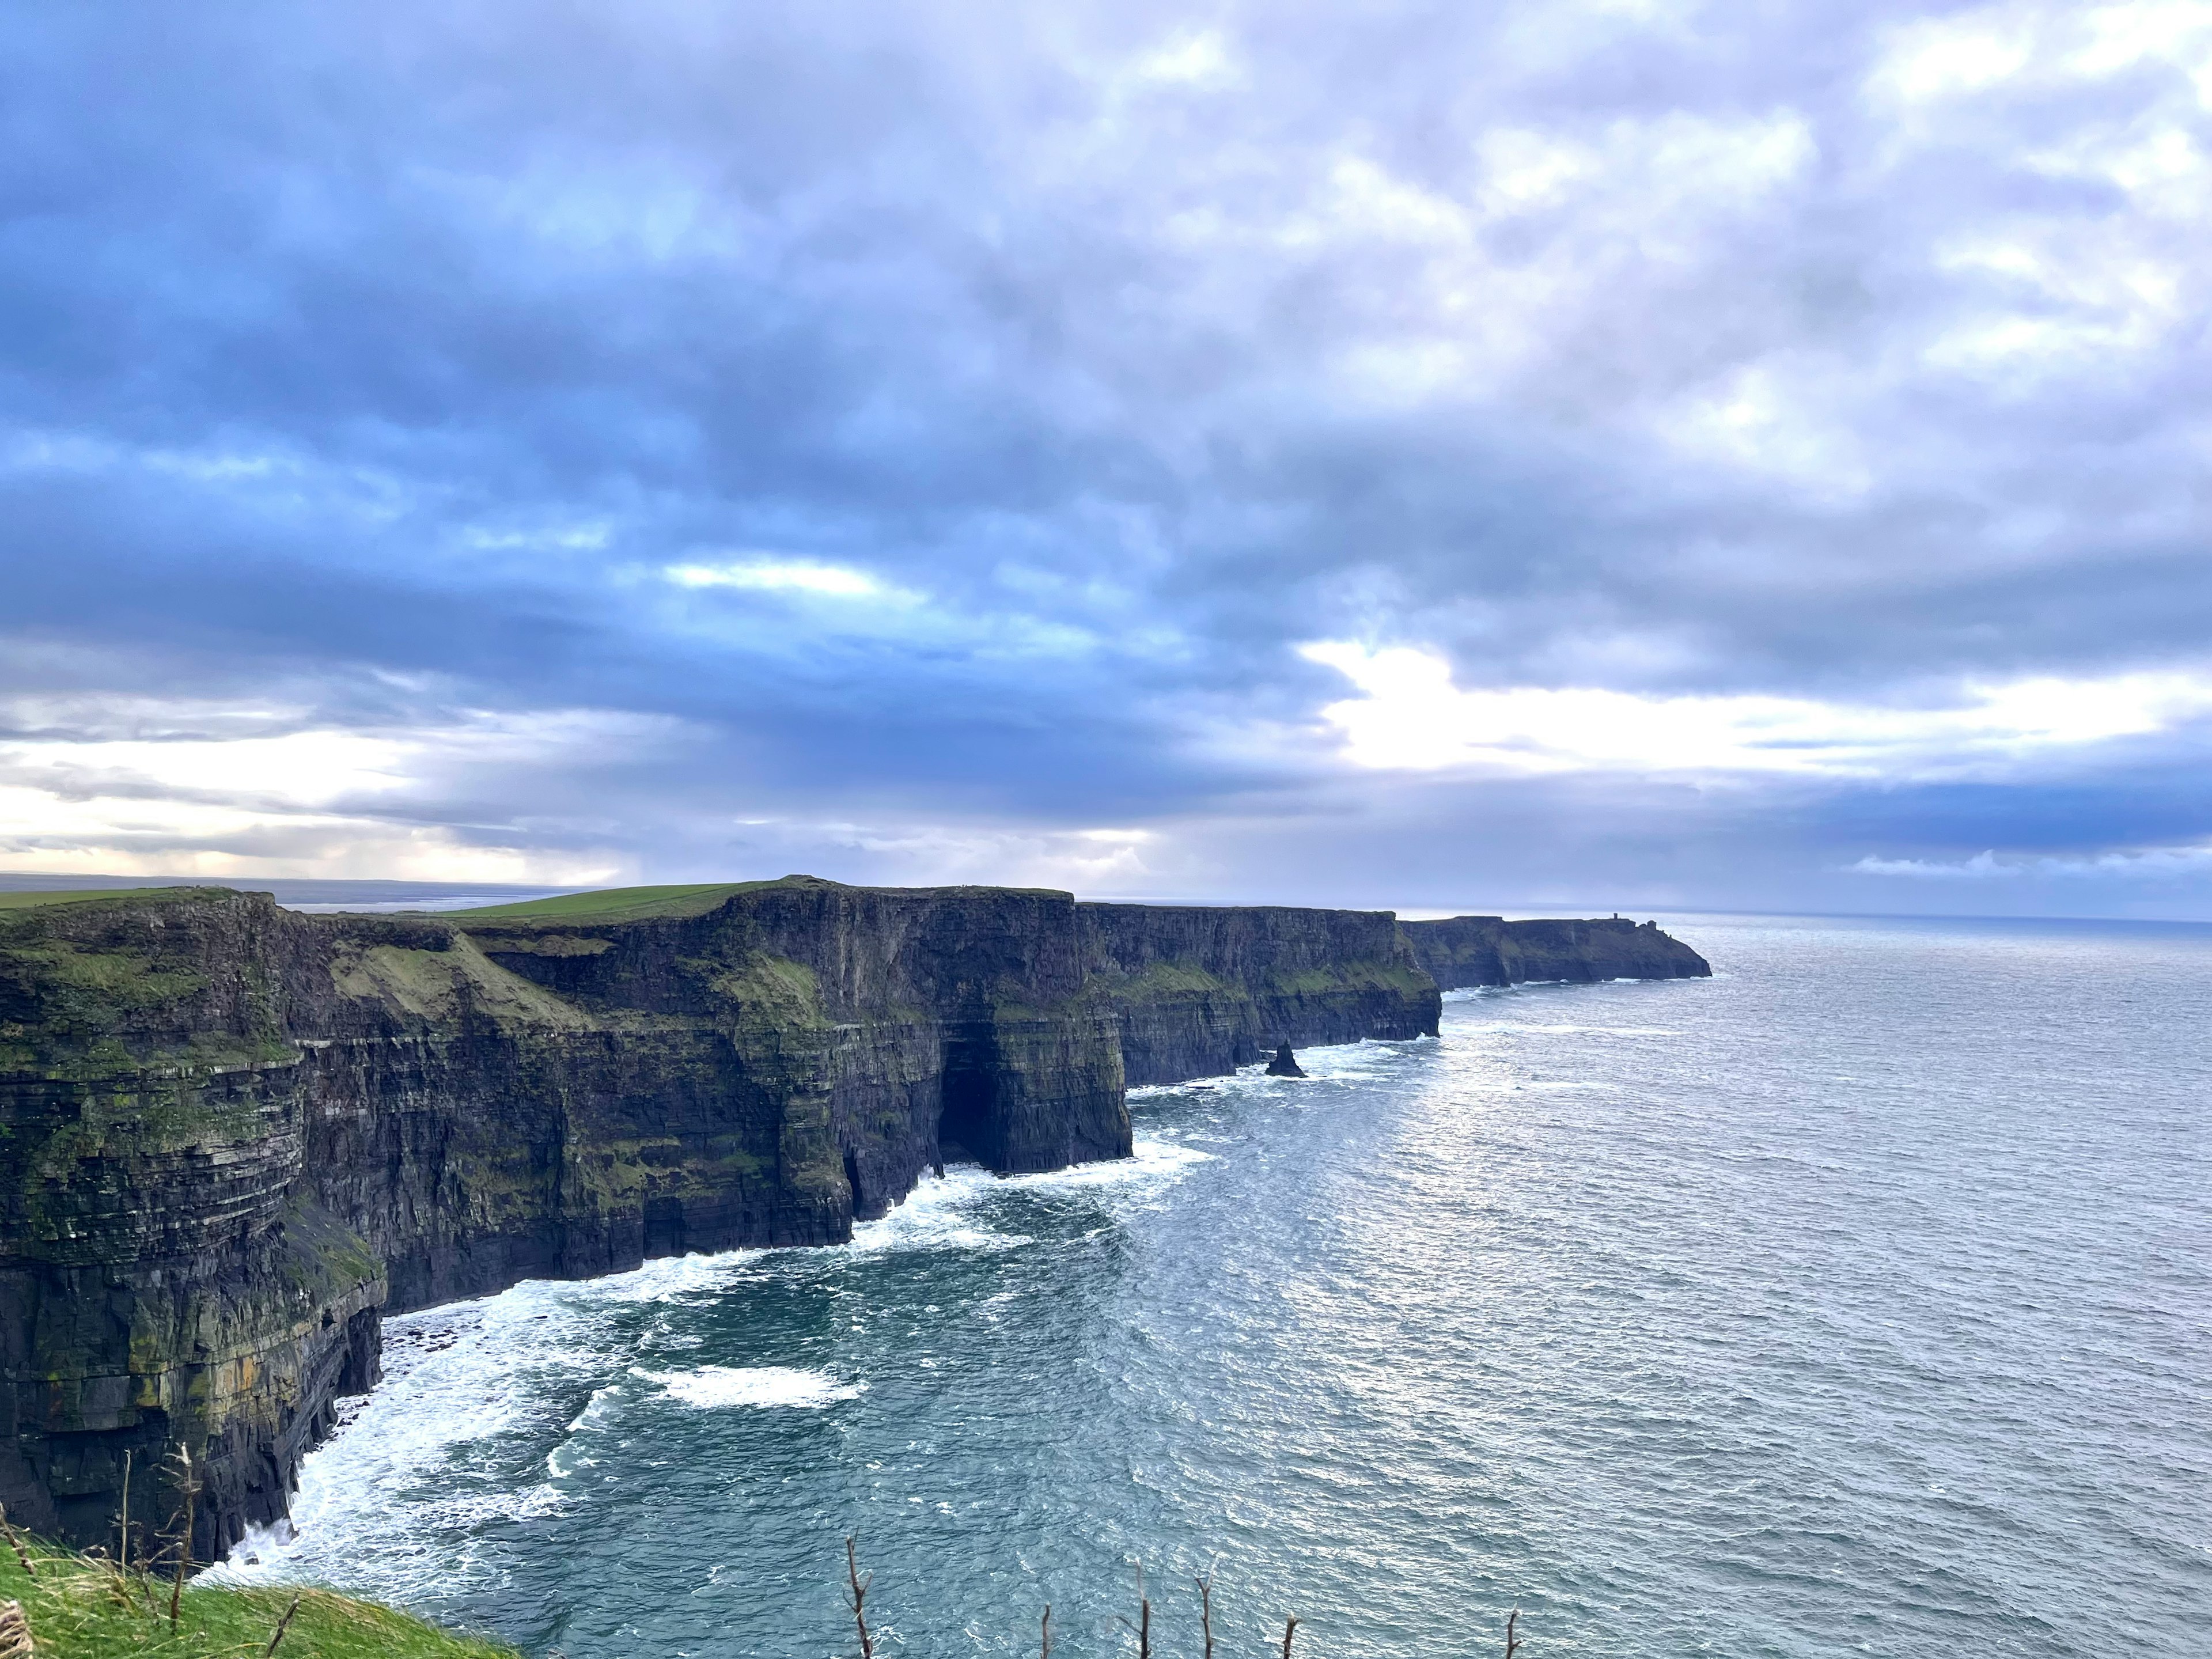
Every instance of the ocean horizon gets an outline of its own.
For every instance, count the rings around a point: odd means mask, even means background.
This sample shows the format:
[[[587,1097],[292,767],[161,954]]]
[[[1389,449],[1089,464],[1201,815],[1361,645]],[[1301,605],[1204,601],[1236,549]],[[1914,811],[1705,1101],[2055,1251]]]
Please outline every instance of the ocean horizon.
[[[1032,1652],[1048,1601],[1062,1652],[1119,1651],[1144,1574],[1164,1651],[1196,1650],[1194,1576],[1212,1572],[1224,1644],[1248,1651],[1297,1616],[1301,1652],[1372,1656],[1495,1645],[1516,1607],[1527,1655],[2065,1655],[2097,1644],[2176,1659],[2198,1651],[2212,1567],[2202,1493],[2212,1468],[2212,1203],[2204,1109],[2212,1044],[2197,1012],[2212,934],[2196,926],[1705,918],[1679,931],[1714,962],[1714,979],[1452,993],[1439,1038],[1306,1050],[1307,1081],[1239,1075],[1134,1092],[1135,1159],[1005,1181],[957,1166],[841,1247],[670,1258],[599,1281],[539,1282],[390,1322],[386,1380],[307,1466],[291,1538],[256,1534],[222,1571],[242,1580],[309,1578],[386,1597],[569,1659],[839,1651],[844,1538],[856,1536],[891,1650],[933,1654]]]

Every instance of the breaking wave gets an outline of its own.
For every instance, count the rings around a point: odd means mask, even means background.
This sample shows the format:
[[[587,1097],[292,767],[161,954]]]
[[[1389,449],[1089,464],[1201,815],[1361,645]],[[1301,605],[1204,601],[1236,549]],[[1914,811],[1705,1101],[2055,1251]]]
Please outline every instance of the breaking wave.
[[[693,1407],[819,1407],[857,1397],[867,1389],[866,1382],[842,1383],[827,1371],[780,1366],[741,1368],[708,1365],[688,1372],[657,1372],[634,1367],[632,1375],[662,1386],[665,1397]]]

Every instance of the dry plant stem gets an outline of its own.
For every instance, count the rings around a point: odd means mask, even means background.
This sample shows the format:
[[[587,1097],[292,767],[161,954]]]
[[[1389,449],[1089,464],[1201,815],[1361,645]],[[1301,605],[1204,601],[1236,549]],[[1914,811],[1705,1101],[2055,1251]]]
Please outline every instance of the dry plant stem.
[[[1513,1659],[1521,1644],[1516,1632],[1519,1610],[1516,1608],[1509,1615],[1506,1629],[1505,1659]]]
[[[24,1546],[19,1534],[5,1517],[4,1506],[0,1506],[0,1529],[4,1529],[7,1537],[27,1577],[35,1579],[38,1576],[36,1569]]]
[[[864,1580],[858,1573],[855,1542],[849,1535],[847,1540],[848,1567],[849,1602],[855,1620],[862,1659],[872,1659],[872,1639],[864,1617],[865,1595],[873,1575]]]
[[[1299,1621],[1296,1617],[1287,1618],[1282,1645],[1282,1659],[1291,1659],[1293,1636]]]
[[[120,1537],[120,1571],[127,1575],[130,1566],[130,1491],[133,1457],[132,1449],[126,1449],[123,1463],[118,1528]]]
[[[1139,1640],[1139,1659],[1150,1659],[1149,1633],[1151,1608],[1149,1600],[1140,1596],[1140,1611],[1139,1622],[1133,1626],[1125,1617],[1120,1622],[1137,1633]]]
[[[1050,1620],[1051,1617],[1051,1604],[1046,1604],[1043,1610],[1041,1636],[1041,1659],[1050,1659],[1051,1649]]]
[[[127,1607],[131,1604],[129,1581],[119,1565],[107,1552],[104,1544],[92,1546],[86,1553],[87,1559],[106,1570],[104,1586],[110,1601],[118,1606]]]
[[[1137,1568],[1137,1586],[1139,1595],[1139,1622],[1133,1626],[1125,1617],[1119,1620],[1125,1627],[1135,1631],[1139,1638],[1139,1659],[1150,1659],[1149,1632],[1151,1610],[1149,1599],[1144,1595],[1144,1573],[1140,1562]]]
[[[199,1488],[189,1449],[180,1447],[178,1454],[181,1472],[179,1486],[184,1499],[181,1532],[178,1547],[178,1563],[172,1589],[169,1618],[173,1634],[179,1624],[181,1591],[191,1566],[192,1535],[196,1519],[196,1499]]]
[[[158,1617],[161,1611],[157,1589],[152,1583],[152,1574],[163,1557],[169,1553],[167,1546],[149,1552],[143,1546],[138,1565],[139,1594],[149,1617]]]
[[[277,1625],[264,1652],[263,1659],[271,1659],[276,1653],[301,1605],[301,1596],[295,1595]]]
[[[19,1601],[10,1601],[0,1602],[0,1659],[36,1659],[36,1646],[27,1617]]]
[[[1201,1624],[1203,1644],[1203,1659],[1213,1659],[1213,1640],[1211,1626],[1210,1589],[1212,1574],[1210,1571],[1208,1575],[1202,1578],[1194,1577],[1194,1581],[1201,1597]]]

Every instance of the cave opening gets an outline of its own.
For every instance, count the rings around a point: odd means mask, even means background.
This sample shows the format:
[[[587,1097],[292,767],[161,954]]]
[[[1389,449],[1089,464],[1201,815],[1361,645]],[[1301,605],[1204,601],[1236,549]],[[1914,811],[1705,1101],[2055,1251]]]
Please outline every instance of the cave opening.
[[[971,1160],[992,1168],[999,1167],[1000,1150],[996,1108],[996,1046],[987,1042],[963,1041],[948,1043],[942,1078],[939,1140],[945,1160]]]

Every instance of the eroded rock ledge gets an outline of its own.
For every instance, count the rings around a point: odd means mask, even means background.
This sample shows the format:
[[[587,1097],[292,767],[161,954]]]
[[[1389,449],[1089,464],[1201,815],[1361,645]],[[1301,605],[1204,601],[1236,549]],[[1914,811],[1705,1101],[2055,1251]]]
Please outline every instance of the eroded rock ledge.
[[[950,1156],[1017,1173],[1128,1153],[1125,1085],[1224,1073],[1273,1048],[1433,1034],[1441,979],[1389,913],[1079,904],[1066,892],[992,889],[875,890],[797,878],[710,888],[632,890],[440,917],[307,916],[229,889],[129,890],[0,909],[0,1498],[17,1522],[82,1542],[112,1536],[125,1451],[134,1456],[133,1517],[157,1528],[174,1505],[155,1468],[179,1443],[201,1453],[209,1477],[198,1557],[284,1513],[300,1459],[331,1427],[334,1400],[375,1381],[383,1316],[501,1289],[526,1277],[587,1277],[687,1250],[841,1242]]]
[[[1499,916],[1472,915],[1438,921],[1401,922],[1400,927],[1420,966],[1442,990],[1547,981],[1588,983],[1616,979],[1672,979],[1710,976],[1711,966],[1697,951],[1648,921],[1639,924],[1626,918],[1508,921]]]

